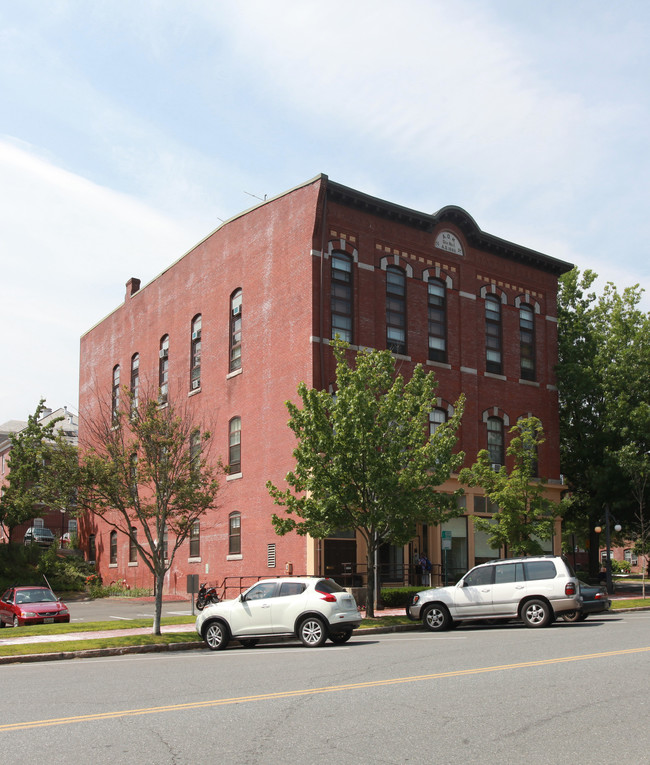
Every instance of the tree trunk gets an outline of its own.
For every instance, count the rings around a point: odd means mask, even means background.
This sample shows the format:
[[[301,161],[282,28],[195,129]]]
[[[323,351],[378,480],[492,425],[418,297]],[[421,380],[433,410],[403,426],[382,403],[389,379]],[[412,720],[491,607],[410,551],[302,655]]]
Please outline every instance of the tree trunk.
[[[375,597],[375,549],[368,545],[367,552],[367,580],[366,603],[366,617],[374,618],[375,614]]]
[[[155,605],[153,627],[152,635],[161,635],[161,620],[163,596],[163,590],[165,569],[156,571],[155,578]]]

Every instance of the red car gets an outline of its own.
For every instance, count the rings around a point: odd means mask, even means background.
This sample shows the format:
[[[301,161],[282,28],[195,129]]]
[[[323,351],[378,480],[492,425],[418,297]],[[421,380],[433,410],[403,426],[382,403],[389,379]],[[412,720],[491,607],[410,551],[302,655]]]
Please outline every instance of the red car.
[[[51,589],[41,586],[16,586],[8,589],[4,592],[0,601],[0,628],[11,626],[20,626],[61,622],[66,623],[70,621],[70,614],[67,606],[58,599]]]

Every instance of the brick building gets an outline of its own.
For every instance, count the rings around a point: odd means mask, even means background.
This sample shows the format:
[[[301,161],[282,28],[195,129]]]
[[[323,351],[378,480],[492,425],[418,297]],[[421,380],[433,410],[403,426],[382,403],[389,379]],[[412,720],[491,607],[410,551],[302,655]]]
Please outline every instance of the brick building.
[[[461,391],[468,398],[459,440],[470,465],[479,449],[489,447],[495,464],[503,463],[509,427],[531,413],[542,421],[547,437],[539,452],[539,473],[549,479],[548,492],[557,499],[561,490],[558,439],[558,406],[553,369],[557,358],[556,279],[571,265],[483,232],[465,211],[452,205],[430,215],[362,194],[320,176],[230,219],[144,287],[130,278],[124,303],[81,338],[80,441],[84,443],[84,421],[96,411],[98,397],[118,385],[159,387],[162,396],[182,396],[199,418],[210,422],[223,458],[232,468],[220,494],[219,508],[202,519],[192,541],[179,551],[167,583],[170,592],[184,592],[188,573],[221,584],[225,578],[276,575],[291,566],[294,573],[362,572],[364,552],[352,535],[325,540],[275,536],[270,520],[275,508],[264,486],[269,479],[279,486],[292,464],[293,435],[287,426],[286,399],[297,401],[298,382],[327,389],[334,381],[334,363],[328,341],[337,333],[354,347],[391,348],[404,375],[418,362],[435,369],[440,397],[430,427],[446,418]],[[441,529],[451,533],[451,548],[442,551],[440,528],[419,528],[417,537],[405,548],[382,550],[382,579],[408,582],[416,554],[423,551],[452,578],[477,561],[497,556],[466,516],[487,510],[478,489],[466,495],[466,514]],[[129,539],[111,538],[108,526],[86,518],[84,531],[105,581],[125,579],[133,586],[150,586],[150,575],[141,561],[129,561]],[[557,533],[552,548],[560,550]]]

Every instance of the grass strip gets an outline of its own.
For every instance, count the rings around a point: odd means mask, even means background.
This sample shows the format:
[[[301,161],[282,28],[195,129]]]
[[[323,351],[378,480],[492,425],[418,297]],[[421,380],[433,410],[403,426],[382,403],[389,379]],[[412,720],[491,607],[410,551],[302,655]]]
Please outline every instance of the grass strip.
[[[0,646],[0,656],[21,656],[25,655],[72,652],[86,650],[148,645],[157,645],[195,642],[201,640],[196,633],[166,633],[162,635],[126,635],[117,637],[76,640],[47,643],[16,644]]]
[[[63,634],[73,632],[85,632],[140,628],[152,627],[154,619],[144,618],[145,619],[99,621],[93,622],[77,622],[26,626],[15,628],[6,628],[12,630],[6,633],[0,632],[0,639],[4,636],[21,637]],[[171,626],[179,624],[193,624],[197,616],[175,616],[173,617],[162,617],[161,626]]]

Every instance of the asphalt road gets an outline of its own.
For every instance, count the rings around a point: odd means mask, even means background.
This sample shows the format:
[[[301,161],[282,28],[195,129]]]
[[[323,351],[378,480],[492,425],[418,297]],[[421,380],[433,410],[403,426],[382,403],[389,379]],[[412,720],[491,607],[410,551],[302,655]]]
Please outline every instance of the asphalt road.
[[[67,602],[64,595],[62,599],[68,604],[70,610],[72,623],[92,621],[125,621],[144,618],[153,618],[155,604],[151,602],[125,598],[105,598],[89,601]],[[178,602],[163,602],[162,616],[192,615],[192,604],[188,601],[180,601]],[[194,608],[195,616],[200,613]]]
[[[345,645],[308,649],[294,643],[260,645],[252,650],[234,646],[222,652],[194,651],[4,666],[0,671],[0,749],[9,761],[60,763],[191,765],[204,762],[249,765],[344,763],[354,765],[427,762],[442,765],[505,764],[552,765],[623,762],[650,764],[650,731],[647,708],[647,681],[650,662],[650,611],[596,617],[575,625],[558,623],[547,629],[532,630],[516,624],[499,627],[464,627],[437,636],[425,631],[356,637]]]

